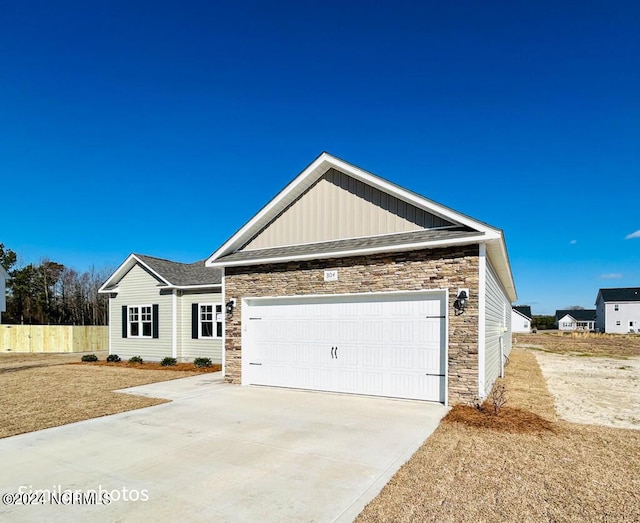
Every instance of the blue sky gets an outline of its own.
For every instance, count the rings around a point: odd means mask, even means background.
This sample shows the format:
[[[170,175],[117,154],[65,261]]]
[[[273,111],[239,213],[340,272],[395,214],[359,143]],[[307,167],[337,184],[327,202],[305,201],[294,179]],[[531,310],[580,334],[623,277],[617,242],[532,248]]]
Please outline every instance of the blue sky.
[[[599,287],[640,286],[640,231],[640,205],[640,2],[476,2],[304,2],[29,1],[3,2],[0,20],[0,242],[19,253],[22,265],[47,257],[79,270],[117,266],[132,251],[191,263],[209,255],[323,150],[441,203],[504,230],[519,297],[539,315],[572,305],[592,307]]]

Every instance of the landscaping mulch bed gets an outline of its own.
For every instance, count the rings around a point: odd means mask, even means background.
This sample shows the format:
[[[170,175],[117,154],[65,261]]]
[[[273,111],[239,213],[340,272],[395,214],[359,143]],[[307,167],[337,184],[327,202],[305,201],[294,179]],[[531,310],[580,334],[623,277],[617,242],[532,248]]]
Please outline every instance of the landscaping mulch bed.
[[[507,403],[496,417],[490,408],[454,407],[439,427],[357,518],[357,522],[474,522],[553,521],[561,522],[586,521],[631,522],[640,520],[640,431],[574,424],[558,420],[553,402],[533,352],[515,349],[512,353],[504,383],[507,393]]]
[[[103,361],[99,361],[95,362],[78,362],[79,365],[112,367],[142,370],[156,370],[167,371],[188,372],[203,373],[218,372],[222,370],[222,366],[218,364],[214,364],[209,367],[197,367],[192,363],[178,363],[174,365],[163,366],[158,362],[129,363],[128,361],[123,361],[115,363]]]

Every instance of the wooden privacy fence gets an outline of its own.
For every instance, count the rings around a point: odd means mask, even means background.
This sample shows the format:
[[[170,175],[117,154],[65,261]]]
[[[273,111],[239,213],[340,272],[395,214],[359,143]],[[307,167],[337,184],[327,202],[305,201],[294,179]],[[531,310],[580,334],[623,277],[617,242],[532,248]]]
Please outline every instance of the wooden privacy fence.
[[[108,350],[108,326],[66,326],[32,325],[0,325],[0,352],[91,352]]]

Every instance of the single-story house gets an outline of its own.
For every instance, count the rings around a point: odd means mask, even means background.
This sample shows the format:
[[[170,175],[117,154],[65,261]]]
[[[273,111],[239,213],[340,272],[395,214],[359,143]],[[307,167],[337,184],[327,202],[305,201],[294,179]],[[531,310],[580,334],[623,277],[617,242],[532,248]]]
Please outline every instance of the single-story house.
[[[568,310],[557,310],[555,314],[555,322],[559,331],[593,331],[595,328],[596,310],[578,309],[575,310],[572,309]]]
[[[227,382],[426,400],[454,404],[486,397],[502,370],[511,348],[511,304],[517,297],[503,231],[417,194],[326,153],[321,154],[206,260],[206,267],[223,271],[224,304],[229,304],[224,320],[224,375]],[[130,305],[129,296],[117,302]]]
[[[640,332],[640,288],[614,288],[600,289],[597,296],[596,303],[596,328],[599,332],[614,333],[636,333]]]
[[[2,322],[2,312],[6,312],[6,282],[9,278],[7,271],[0,265],[0,325]]]
[[[531,332],[532,319],[531,306],[514,306],[512,309],[512,316],[511,325],[512,333],[527,333]]]
[[[198,357],[210,357],[213,363],[222,363],[223,315],[221,269],[205,266],[203,260],[195,263],[185,264],[139,254],[130,254],[98,291],[109,295],[109,353],[119,355],[123,360],[138,355],[145,360],[159,361],[166,357],[173,357],[180,361],[191,361]]]

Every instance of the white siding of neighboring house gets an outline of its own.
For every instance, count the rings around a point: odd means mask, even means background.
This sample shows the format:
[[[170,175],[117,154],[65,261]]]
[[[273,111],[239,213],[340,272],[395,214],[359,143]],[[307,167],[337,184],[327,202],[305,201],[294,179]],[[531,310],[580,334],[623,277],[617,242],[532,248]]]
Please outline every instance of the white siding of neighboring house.
[[[110,298],[110,323],[109,327],[110,343],[110,353],[119,355],[124,361],[133,356],[141,356],[144,360],[158,361],[167,356],[172,356],[173,323],[172,312],[172,297],[171,293],[161,295],[158,280],[137,264],[122,278],[118,285],[119,291],[115,297]],[[152,305],[158,303],[158,327],[159,335],[158,339],[150,338],[122,338],[122,306],[133,306]]]
[[[198,357],[204,357],[211,358],[213,363],[222,364],[222,338],[217,338],[193,339],[192,334],[192,303],[205,304],[222,305],[222,296],[220,292],[209,292],[189,293],[185,292],[180,299],[179,313],[180,337],[179,337],[181,348],[178,355],[182,361],[191,361]],[[222,308],[222,314],[224,314],[224,305]],[[215,323],[214,325],[214,335],[215,333]]]
[[[531,332],[531,321],[527,318],[520,314],[516,311],[512,309],[511,318],[512,333],[527,333]]]
[[[640,302],[609,302],[605,304],[605,332],[610,333],[616,333],[625,334],[631,332],[631,328],[636,334],[640,328]],[[618,305],[618,311],[615,310],[615,305]]]
[[[574,319],[570,315],[566,315],[558,320],[558,330],[565,331],[571,331],[576,330],[577,325]]]
[[[508,356],[511,350],[511,302],[506,292],[500,283],[488,259],[487,258],[486,269],[485,308],[485,345],[484,358],[485,396],[489,394],[496,379],[500,376],[502,367],[501,354]],[[483,361],[478,363],[482,365]]]

